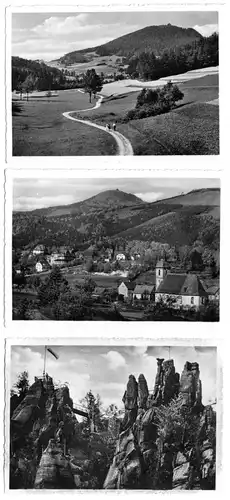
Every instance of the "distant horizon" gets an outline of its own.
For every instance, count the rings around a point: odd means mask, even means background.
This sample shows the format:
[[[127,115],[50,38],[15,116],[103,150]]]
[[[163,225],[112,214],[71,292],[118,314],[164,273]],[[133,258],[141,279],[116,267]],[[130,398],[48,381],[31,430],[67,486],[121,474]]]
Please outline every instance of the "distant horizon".
[[[195,30],[203,36],[209,36],[218,30],[218,12],[158,12],[90,12],[86,13],[82,12],[68,13],[12,13],[12,56],[33,60],[42,60],[46,63],[50,62],[59,58],[70,52],[84,50],[105,44],[111,41],[133,32],[152,26],[167,25],[169,24],[183,28],[190,28]]]
[[[119,179],[118,184],[123,182],[124,186],[115,187],[109,184],[115,179],[94,179],[94,183],[98,181],[108,184],[107,188],[95,191],[94,186],[90,187],[90,180],[84,179],[53,179],[14,179],[13,212],[30,212],[36,210],[53,208],[59,206],[67,206],[83,202],[106,191],[114,191],[118,190],[135,196],[145,203],[153,203],[158,201],[188,194],[192,191],[197,191],[203,189],[220,189],[220,184],[219,179],[141,179]],[[77,189],[83,180],[83,188],[86,191],[85,196],[81,194],[81,189],[79,195],[81,199],[71,199],[71,197],[78,195],[71,192],[67,195],[51,195],[51,191],[55,183],[60,183],[61,186],[56,185],[56,188],[62,188],[65,181],[68,187],[67,191],[71,191],[71,187],[76,188],[73,185],[74,181],[78,183]],[[46,203],[41,201],[36,205],[39,199],[49,198],[49,200],[53,197],[53,203]],[[32,187],[37,191],[34,197],[26,195],[28,189],[30,193]],[[131,191],[125,187],[127,181],[134,185]],[[36,185],[36,181],[42,183],[40,190],[41,194],[39,195]],[[147,188],[151,187],[151,182],[155,182],[154,191],[146,191]],[[143,192],[136,192],[136,182],[138,183],[138,187],[142,188]],[[186,182],[191,181],[191,184],[198,182],[198,186],[194,185],[186,186]],[[66,196],[70,197],[69,201],[64,201]],[[35,206],[28,206],[27,203],[34,203]],[[180,183],[180,187],[175,186],[175,182]],[[84,187],[84,183],[89,184]],[[181,184],[185,184],[183,189]],[[162,193],[162,188],[166,191]],[[63,202],[58,200],[62,198]],[[90,194],[91,188],[93,192]],[[25,184],[23,187],[23,180]],[[170,187],[170,180],[172,185]],[[29,184],[28,188],[25,186]]]

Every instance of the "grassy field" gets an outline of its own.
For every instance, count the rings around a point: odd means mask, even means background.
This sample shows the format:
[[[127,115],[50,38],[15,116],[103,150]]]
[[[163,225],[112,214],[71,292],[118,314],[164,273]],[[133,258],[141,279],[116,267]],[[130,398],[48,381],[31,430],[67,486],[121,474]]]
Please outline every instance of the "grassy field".
[[[166,114],[139,120],[132,120],[127,123],[118,123],[117,129],[128,138],[132,144],[135,155],[171,155],[198,154],[203,155],[214,154],[219,154],[219,107],[207,103],[218,98],[219,93],[218,88],[218,75],[214,74],[195,79],[178,85],[184,94],[184,99],[176,109]],[[116,120],[120,121],[127,111],[135,107],[138,92],[132,93],[106,99],[100,108],[90,113],[90,119],[102,124]],[[81,116],[85,117],[87,113],[81,113]]]
[[[88,101],[88,96],[78,92],[69,92],[59,91],[59,97],[49,99],[43,98],[35,98],[31,97],[28,101],[18,101],[19,112],[15,113],[13,117],[13,156],[65,156],[86,155],[90,156],[95,155],[111,155],[116,154],[116,144],[112,136],[100,130],[75,122],[69,120],[63,117],[62,113],[76,109],[85,109],[95,106],[95,101],[90,105]]]
[[[13,116],[13,156],[39,156],[116,155],[116,144],[113,137],[95,128],[68,120],[62,116],[63,111],[80,110],[74,116],[91,120],[101,125],[118,121],[117,129],[129,139],[133,147],[135,155],[184,155],[188,154],[197,155],[219,154],[219,107],[208,103],[218,98],[218,74],[213,74],[178,84],[184,94],[184,98],[177,108],[166,114],[154,117],[122,123],[122,120],[127,112],[135,107],[138,92],[105,98],[100,108],[90,111],[83,110],[94,106],[94,101],[91,106],[88,101],[88,96],[77,92],[59,92],[59,97],[51,99],[41,98],[30,98],[29,102],[19,102],[20,111]]]
[[[68,280],[69,285],[73,286],[77,285],[81,285],[84,281],[90,277],[95,282],[98,287],[101,287],[117,289],[118,283],[123,279],[119,276],[109,276],[99,275],[91,274],[93,275],[79,274],[67,273],[63,273],[64,277]]]
[[[171,112],[160,116],[137,120],[130,121],[129,123],[120,125],[119,130],[133,143],[134,154],[139,155],[219,155],[219,108],[210,104],[200,103],[187,105]]]

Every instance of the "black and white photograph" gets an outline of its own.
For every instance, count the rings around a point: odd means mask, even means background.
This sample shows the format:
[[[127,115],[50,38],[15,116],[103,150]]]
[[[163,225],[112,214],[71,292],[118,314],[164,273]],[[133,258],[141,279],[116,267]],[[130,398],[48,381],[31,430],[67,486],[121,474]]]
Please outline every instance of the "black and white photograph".
[[[121,490],[215,490],[216,478],[216,417],[219,410],[217,395],[218,384],[217,347],[211,346],[181,345],[177,346],[151,345],[73,345],[65,338],[65,345],[11,345],[9,349],[10,361],[10,383],[6,393],[9,404],[9,417],[6,421],[10,429],[9,456],[9,489],[36,489],[51,490],[72,489],[91,490],[96,489]]]
[[[11,90],[8,97],[12,99],[12,127],[13,131],[12,156],[56,156],[161,155],[219,155],[219,35],[218,12],[208,10],[103,12],[35,12],[12,12],[11,46],[6,58],[11,58]]]
[[[13,192],[12,251],[12,320],[83,321],[190,321],[219,322],[220,276],[220,178],[136,177],[67,177],[47,176],[29,177],[26,172],[24,177],[14,176],[12,183]]]

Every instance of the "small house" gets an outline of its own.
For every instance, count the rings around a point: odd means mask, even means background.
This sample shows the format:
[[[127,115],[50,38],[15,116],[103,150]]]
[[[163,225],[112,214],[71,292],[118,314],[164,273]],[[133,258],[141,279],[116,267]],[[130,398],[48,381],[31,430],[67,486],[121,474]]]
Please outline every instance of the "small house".
[[[19,263],[14,266],[14,270],[15,274],[19,275],[22,274],[22,265]]]
[[[96,287],[92,293],[92,298],[100,298],[105,294],[106,290],[106,288],[98,286],[99,287]]]
[[[66,262],[66,258],[65,253],[61,253],[57,251],[58,252],[53,252],[51,255],[47,256],[47,260],[50,265],[51,266],[62,265]]]
[[[127,280],[123,281],[122,281],[118,287],[118,295],[123,295],[124,299],[132,299],[133,291],[135,287],[135,283],[131,282]]]
[[[50,270],[50,266],[46,259],[44,258],[38,258],[37,262],[35,264],[35,268],[36,272],[41,273],[39,272],[44,272]]]
[[[45,250],[45,246],[43,244],[39,244],[35,246],[32,251],[32,255],[34,256],[39,255],[43,255]]]
[[[142,284],[144,285],[137,284],[134,289],[133,294],[133,299],[142,300],[154,300],[155,288],[155,286],[154,285],[150,285]]]
[[[115,257],[117,261],[126,260],[126,255],[123,253],[119,252],[115,254]]]
[[[209,302],[219,302],[220,296],[220,290],[219,285],[213,285],[206,288],[207,295],[208,293],[208,298]]]

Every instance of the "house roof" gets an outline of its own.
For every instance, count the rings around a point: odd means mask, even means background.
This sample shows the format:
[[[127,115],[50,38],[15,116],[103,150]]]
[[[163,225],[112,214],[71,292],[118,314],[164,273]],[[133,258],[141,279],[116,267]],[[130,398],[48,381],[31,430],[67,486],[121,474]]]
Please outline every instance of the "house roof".
[[[42,244],[38,244],[32,249],[35,250],[42,250],[42,252],[45,248],[46,247]]]
[[[151,293],[155,290],[155,286],[151,285],[136,285],[134,289],[134,294],[143,294],[147,292],[147,293]]]
[[[219,291],[219,286],[215,285],[211,285],[213,286],[209,286],[206,290],[206,292],[210,295],[214,295],[218,293]]]
[[[106,290],[106,288],[102,287],[96,287],[92,293],[92,295],[102,295]]]
[[[148,271],[144,273],[139,275],[136,279],[136,283],[142,285],[146,284],[151,285],[155,285],[156,283],[156,274],[155,270],[153,271]]]
[[[204,288],[197,275],[191,274],[178,274],[168,273],[163,281],[159,286],[156,293],[161,293],[178,295],[195,296],[208,296]]]
[[[127,280],[123,280],[119,285],[119,286],[123,283],[125,284],[128,290],[134,290],[135,286],[136,286],[134,282],[130,282]]]
[[[47,260],[46,260],[44,256],[40,257],[39,256],[36,260],[35,266],[37,263],[41,263],[43,267],[47,267],[45,268],[50,269],[51,266],[50,265]]]

